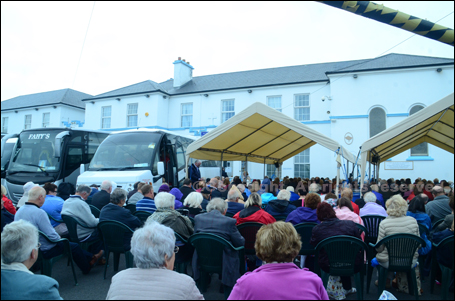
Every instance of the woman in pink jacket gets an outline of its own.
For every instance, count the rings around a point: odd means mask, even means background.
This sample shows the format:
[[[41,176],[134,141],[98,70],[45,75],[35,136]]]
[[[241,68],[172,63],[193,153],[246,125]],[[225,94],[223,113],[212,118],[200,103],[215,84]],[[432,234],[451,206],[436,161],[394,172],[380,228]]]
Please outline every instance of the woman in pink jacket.
[[[344,197],[342,197],[342,198],[338,200],[338,207],[335,211],[336,215],[339,220],[350,220],[354,222],[363,226],[364,226],[364,224],[362,218],[354,212],[354,210],[352,206],[352,202],[348,199]],[[362,231],[361,238],[363,241],[365,235]]]

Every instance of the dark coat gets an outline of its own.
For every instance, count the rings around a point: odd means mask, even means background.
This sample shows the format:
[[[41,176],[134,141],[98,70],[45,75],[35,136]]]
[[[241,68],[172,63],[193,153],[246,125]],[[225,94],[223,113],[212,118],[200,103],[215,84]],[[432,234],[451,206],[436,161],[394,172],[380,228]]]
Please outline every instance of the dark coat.
[[[185,199],[190,193],[195,191],[192,187],[184,186],[183,186],[179,188],[180,192],[182,192],[183,196],[181,197],[180,201],[183,205]]]
[[[297,208],[293,205],[288,202],[290,201],[284,200],[275,199],[270,201],[265,209],[266,212],[273,216],[287,215]]]
[[[333,236],[342,235],[347,235],[355,237],[361,239],[359,230],[354,222],[349,220],[339,220],[338,218],[334,218],[325,221],[318,225],[313,228],[312,232],[312,236],[310,242],[315,248],[318,243],[325,239]],[[320,251],[319,258],[319,264],[320,268],[326,272],[329,272],[329,262],[327,254],[324,249]],[[356,270],[360,270],[363,266],[364,257],[363,252],[359,252],[358,256],[356,258]]]
[[[228,202],[228,207],[227,212],[233,215],[234,215],[244,209],[244,204],[233,202]]]
[[[200,171],[193,163],[189,168],[189,176],[193,184],[197,182],[201,177]]]
[[[244,246],[245,241],[239,232],[236,226],[236,219],[223,216],[218,210],[212,210],[211,212],[197,215],[195,218],[195,224],[194,233],[199,233],[201,232],[215,234],[227,240],[235,247]],[[223,284],[231,287],[235,285],[236,281],[240,276],[239,265],[244,263],[239,263],[239,257],[237,251],[225,249],[223,255],[223,262],[222,277],[221,281]],[[196,281],[199,277],[199,271],[197,267],[197,253],[195,250],[193,257],[193,266],[194,278]]]
[[[120,222],[131,228],[133,231],[137,228],[143,225],[142,221],[137,217],[132,214],[129,210],[121,207],[115,204],[109,203],[101,209],[99,221],[105,221],[112,220]],[[126,250],[130,250],[131,246],[130,246],[132,235],[133,234],[125,233],[124,240],[124,246]]]
[[[91,204],[96,207],[100,210],[106,205],[110,203],[110,195],[107,191],[103,190],[100,190],[100,191],[94,194],[92,198],[92,202]]]
[[[307,222],[320,223],[320,222],[317,217],[316,213],[316,209],[312,209],[307,207],[300,207],[290,213],[287,218],[286,221],[291,223],[294,225],[296,225],[300,223]]]

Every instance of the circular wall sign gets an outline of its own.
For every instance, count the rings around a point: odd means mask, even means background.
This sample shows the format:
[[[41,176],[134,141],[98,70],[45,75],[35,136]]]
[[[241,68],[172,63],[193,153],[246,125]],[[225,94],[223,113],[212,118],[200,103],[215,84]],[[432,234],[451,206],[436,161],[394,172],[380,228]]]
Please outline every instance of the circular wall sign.
[[[349,132],[347,132],[344,136],[344,140],[346,144],[351,145],[353,142],[353,135]]]

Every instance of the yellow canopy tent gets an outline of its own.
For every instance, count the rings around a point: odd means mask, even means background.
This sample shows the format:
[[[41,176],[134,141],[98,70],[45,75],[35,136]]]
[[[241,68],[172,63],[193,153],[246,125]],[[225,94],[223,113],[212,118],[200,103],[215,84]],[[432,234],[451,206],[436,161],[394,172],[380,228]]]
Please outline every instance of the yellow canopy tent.
[[[452,93],[435,103],[405,119],[397,124],[385,130],[373,137],[363,143],[361,147],[361,187],[362,189],[365,176],[367,161],[376,163],[378,168],[380,163],[406,150],[425,142],[432,144],[454,154],[454,94]]]
[[[189,145],[186,154],[188,164],[189,158],[222,161],[248,161],[266,164],[279,164],[314,145],[319,144],[337,153],[349,161],[355,163],[356,157],[337,142],[307,126],[262,103],[256,102],[251,105],[201,138]]]

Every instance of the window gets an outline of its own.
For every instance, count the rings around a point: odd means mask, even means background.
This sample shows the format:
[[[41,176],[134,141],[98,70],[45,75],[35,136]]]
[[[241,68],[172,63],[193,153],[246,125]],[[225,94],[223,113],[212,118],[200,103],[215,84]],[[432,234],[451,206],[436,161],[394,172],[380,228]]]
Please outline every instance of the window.
[[[102,112],[101,121],[101,128],[103,129],[112,127],[111,126],[111,106],[101,107]]]
[[[266,167],[266,176],[268,176],[273,182],[273,180],[276,176],[277,175],[276,172],[276,168],[274,164],[267,164]]]
[[[277,111],[282,112],[281,105],[281,96],[270,96],[268,97],[267,98],[267,105],[272,108],[276,109]]]
[[[134,104],[128,104],[127,107],[127,127],[137,127],[138,123],[138,114],[137,116],[138,108],[138,104],[136,103],[132,103]]]
[[[369,116],[369,124],[370,138],[376,135],[386,129],[386,114],[384,110],[382,108],[376,107],[371,110]]]
[[[428,146],[427,142],[424,142],[412,148],[411,149],[411,156],[428,156]],[[410,111],[409,115],[412,115],[416,113],[424,108],[422,105],[417,105],[413,107],[412,107]]]
[[[222,110],[221,123],[225,122],[226,121],[235,115],[235,109],[234,105],[235,100],[233,99],[229,100],[222,100]]]
[[[25,129],[30,129],[31,127],[32,115],[25,115],[24,128]]]
[[[177,158],[178,170],[180,170],[184,168],[185,166],[185,153],[183,147],[180,143],[177,143],[177,150],[176,148]]]
[[[305,121],[310,120],[310,112],[309,95],[307,94],[303,94],[299,95],[295,95],[294,98],[294,118],[298,121]]]
[[[300,177],[301,178],[310,178],[310,150],[309,148],[294,157],[294,177],[296,178]]]
[[[192,127],[193,113],[193,103],[184,103],[186,104],[181,104],[181,127]]]
[[[43,113],[43,116],[42,127],[44,127],[44,128],[49,126],[50,120],[50,113]]]
[[[2,124],[1,133],[8,133],[8,117],[2,117]]]

